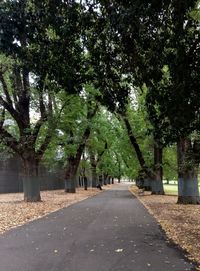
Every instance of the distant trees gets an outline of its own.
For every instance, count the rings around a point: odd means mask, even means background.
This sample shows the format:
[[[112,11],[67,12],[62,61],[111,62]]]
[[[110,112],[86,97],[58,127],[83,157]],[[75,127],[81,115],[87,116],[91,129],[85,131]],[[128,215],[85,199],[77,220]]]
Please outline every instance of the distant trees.
[[[179,163],[179,203],[199,203],[199,197],[196,174],[199,162],[197,149],[198,144],[195,139],[194,145],[190,141],[191,133],[198,130],[199,100],[197,96],[199,89],[199,22],[195,21],[191,16],[192,12],[196,6],[196,1],[170,1],[157,3],[154,1],[124,2],[120,1],[99,1],[101,12],[97,11],[99,24],[98,28],[101,33],[95,47],[93,46],[91,51],[96,61],[100,61],[97,67],[98,72],[104,74],[105,79],[100,81],[102,87],[102,91],[105,95],[105,103],[110,107],[114,104],[113,109],[125,104],[130,92],[128,87],[124,85],[125,78],[132,78],[127,81],[135,87],[141,87],[146,84],[147,90],[146,101],[149,118],[153,126],[152,132],[155,142],[155,165],[153,177],[160,181],[162,178],[162,155],[161,151],[164,145],[177,141],[183,142],[177,145],[183,149],[177,153],[182,156],[178,159]],[[142,168],[144,168],[145,162],[137,146],[136,151]],[[135,142],[131,128],[126,118],[125,123],[132,138],[132,142]],[[193,18],[199,13],[193,13]]]

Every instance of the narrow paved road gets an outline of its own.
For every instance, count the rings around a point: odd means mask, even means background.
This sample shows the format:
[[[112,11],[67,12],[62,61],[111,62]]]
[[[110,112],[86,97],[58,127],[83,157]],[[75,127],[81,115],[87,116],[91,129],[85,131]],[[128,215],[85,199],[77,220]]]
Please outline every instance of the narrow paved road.
[[[129,271],[175,271],[194,270],[192,264],[186,262],[181,252],[174,248],[168,245],[156,222],[148,213],[138,200],[129,192],[126,185],[119,185],[112,189],[99,194],[98,195],[51,214],[45,217],[8,232],[0,236],[0,271],[116,271],[120,270]]]

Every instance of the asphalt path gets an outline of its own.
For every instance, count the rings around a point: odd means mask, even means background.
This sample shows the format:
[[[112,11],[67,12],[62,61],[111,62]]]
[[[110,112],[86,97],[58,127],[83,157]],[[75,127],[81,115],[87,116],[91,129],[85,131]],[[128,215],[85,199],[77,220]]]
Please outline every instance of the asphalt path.
[[[117,185],[112,189],[101,193],[96,196],[70,206],[61,210],[12,230],[0,236],[0,271],[116,271],[120,270],[129,271],[174,271],[195,270],[192,264],[186,261],[182,252],[173,246],[169,244],[154,218],[150,215],[140,202],[129,192],[126,184]]]

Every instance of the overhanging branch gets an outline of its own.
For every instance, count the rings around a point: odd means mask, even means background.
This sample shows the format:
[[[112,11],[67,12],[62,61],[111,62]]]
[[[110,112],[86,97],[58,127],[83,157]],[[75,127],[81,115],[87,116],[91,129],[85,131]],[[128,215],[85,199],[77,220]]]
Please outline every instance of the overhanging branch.
[[[5,110],[4,107],[1,113],[0,126],[0,128],[2,128],[5,120]]]
[[[13,108],[13,106],[3,99],[3,98],[0,94],[0,103],[4,108],[5,109],[8,111],[15,120],[21,129],[22,126],[23,128],[23,123],[21,118],[20,117],[19,113]]]
[[[12,106],[12,101],[9,93],[7,84],[1,71],[0,73],[0,80],[2,84],[3,91],[6,97],[7,102]]]
[[[1,142],[2,142],[7,146],[13,150],[17,153],[20,153],[20,150],[18,141],[7,131],[2,127],[0,127],[0,138]]]

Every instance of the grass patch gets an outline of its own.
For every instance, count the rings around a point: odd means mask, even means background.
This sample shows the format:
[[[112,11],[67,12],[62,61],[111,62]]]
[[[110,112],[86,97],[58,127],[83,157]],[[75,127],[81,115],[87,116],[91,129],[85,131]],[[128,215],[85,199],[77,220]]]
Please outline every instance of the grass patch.
[[[166,195],[178,195],[178,184],[164,184],[164,190]],[[199,186],[199,191],[200,189],[200,184]]]
[[[178,195],[178,185],[174,184],[173,185],[171,184],[164,184],[164,190],[166,194],[173,195]]]

